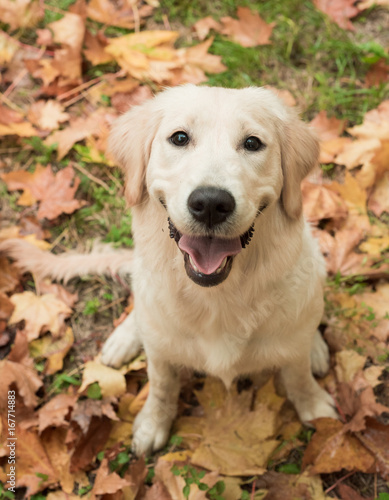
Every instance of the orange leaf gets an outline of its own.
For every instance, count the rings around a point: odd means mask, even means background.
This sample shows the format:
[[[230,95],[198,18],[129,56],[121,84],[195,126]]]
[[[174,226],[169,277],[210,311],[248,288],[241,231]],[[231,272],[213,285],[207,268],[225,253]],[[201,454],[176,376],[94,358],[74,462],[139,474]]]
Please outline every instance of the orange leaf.
[[[335,22],[342,28],[354,31],[355,29],[350,21],[350,19],[356,16],[360,13],[361,9],[355,6],[355,0],[314,0],[315,6],[321,11],[326,14]]]
[[[238,7],[237,12],[239,20],[234,19],[230,17],[224,17],[221,19],[223,26],[221,33],[230,36],[234,42],[240,44],[244,47],[254,47],[260,45],[266,45],[271,43],[270,38],[273,28],[276,23],[267,23],[261,18],[257,12],[252,12],[251,8],[243,7]]]
[[[130,485],[131,483],[125,479],[123,479],[115,472],[111,472],[109,468],[108,460],[104,458],[101,463],[96,475],[94,486],[92,492],[96,495],[103,495],[116,493],[117,491],[122,490],[122,488]]]
[[[28,407],[35,407],[38,401],[35,392],[43,385],[41,380],[37,375],[35,371],[21,364],[6,360],[0,360],[0,408],[5,409],[7,405],[7,398],[8,390],[11,384],[15,384],[19,394],[24,399],[24,404]]]

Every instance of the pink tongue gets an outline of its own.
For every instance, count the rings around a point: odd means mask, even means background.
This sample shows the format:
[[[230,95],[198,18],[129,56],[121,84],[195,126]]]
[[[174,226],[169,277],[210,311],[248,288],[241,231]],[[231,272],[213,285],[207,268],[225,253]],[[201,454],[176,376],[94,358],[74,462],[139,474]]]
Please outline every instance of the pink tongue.
[[[221,264],[224,258],[238,254],[242,249],[240,238],[228,239],[205,237],[198,237],[183,235],[179,240],[178,245],[180,249],[188,253],[201,273],[208,275],[214,273]]]

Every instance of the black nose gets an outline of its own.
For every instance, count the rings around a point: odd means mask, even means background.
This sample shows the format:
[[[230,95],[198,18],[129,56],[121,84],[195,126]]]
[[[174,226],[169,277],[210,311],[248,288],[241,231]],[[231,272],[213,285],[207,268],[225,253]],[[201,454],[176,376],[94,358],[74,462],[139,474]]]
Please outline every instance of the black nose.
[[[235,201],[232,195],[228,191],[212,187],[200,187],[193,191],[188,198],[188,207],[190,212],[197,221],[205,223],[210,228],[225,221],[235,208]]]

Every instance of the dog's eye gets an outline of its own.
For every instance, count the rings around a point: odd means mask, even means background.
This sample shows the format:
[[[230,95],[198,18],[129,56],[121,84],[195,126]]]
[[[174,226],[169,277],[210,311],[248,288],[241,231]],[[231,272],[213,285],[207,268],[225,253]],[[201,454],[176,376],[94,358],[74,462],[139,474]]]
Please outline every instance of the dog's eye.
[[[244,144],[244,148],[249,151],[257,151],[264,148],[265,145],[256,137],[252,136],[251,136],[247,138]]]
[[[189,141],[189,137],[186,133],[182,131],[177,131],[179,132],[175,132],[170,138],[170,142],[176,146],[185,146]]]

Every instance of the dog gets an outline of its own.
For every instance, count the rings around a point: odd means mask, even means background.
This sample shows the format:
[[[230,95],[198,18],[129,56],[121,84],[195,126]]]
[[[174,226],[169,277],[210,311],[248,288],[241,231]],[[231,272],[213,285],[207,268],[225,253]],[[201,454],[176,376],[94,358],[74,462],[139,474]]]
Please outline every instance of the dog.
[[[238,376],[278,370],[288,398],[294,405],[301,420],[307,422],[320,417],[337,417],[332,397],[319,386],[312,374],[323,375],[329,368],[328,348],[317,329],[323,313],[323,284],[326,276],[324,260],[302,214],[301,180],[318,164],[319,144],[310,128],[270,90],[259,88],[230,89],[186,85],[166,90],[118,118],[111,132],[109,147],[126,176],[125,197],[132,208],[134,247],[131,265],[134,310],[107,340],[102,350],[102,363],[116,368],[133,358],[143,346],[148,359],[149,395],[133,426],[133,450],[138,455],[155,451],[165,445],[176,413],[179,390],[179,369],[184,366],[219,377],[228,388]],[[62,266],[56,277],[67,272],[67,278],[81,271],[81,266]]]

